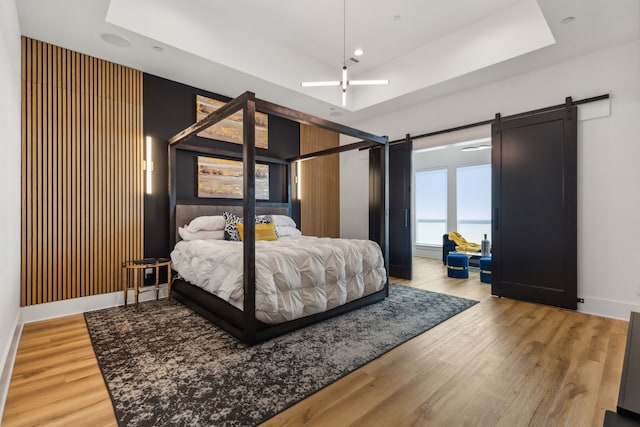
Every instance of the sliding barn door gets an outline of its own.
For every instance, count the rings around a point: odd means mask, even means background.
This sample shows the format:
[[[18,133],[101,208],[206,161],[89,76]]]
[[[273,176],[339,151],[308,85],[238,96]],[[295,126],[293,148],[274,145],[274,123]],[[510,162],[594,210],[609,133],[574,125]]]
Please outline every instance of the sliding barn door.
[[[389,147],[389,268],[391,276],[412,280],[412,245],[411,220],[412,142],[409,138],[402,143],[396,144]]]
[[[493,263],[492,295],[500,296],[572,309],[577,309],[577,204],[576,200],[577,148],[577,107],[568,108],[519,118],[497,118],[492,127],[492,163],[493,243],[492,247]]]
[[[412,279],[412,243],[410,210],[411,200],[412,141],[408,139],[400,144],[395,144],[389,147],[389,221],[388,225],[389,245],[389,275],[394,277]],[[369,200],[370,206],[369,229],[369,238],[374,241],[381,241],[380,232],[382,219],[382,206],[384,202],[383,179],[382,175],[383,149],[372,149],[369,154],[370,180],[370,187]]]

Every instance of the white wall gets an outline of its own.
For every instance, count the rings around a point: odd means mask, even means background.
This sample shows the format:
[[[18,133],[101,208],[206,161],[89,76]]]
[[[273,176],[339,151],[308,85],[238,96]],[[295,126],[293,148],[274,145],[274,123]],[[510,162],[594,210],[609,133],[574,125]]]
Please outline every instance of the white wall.
[[[0,212],[0,234],[3,242],[0,246],[0,258],[2,262],[2,280],[0,280],[0,368],[2,375],[0,379],[0,418],[2,414],[11,367],[6,363],[10,355],[12,340],[20,319],[20,258],[21,238],[20,234],[21,174],[21,118],[20,114],[21,98],[21,69],[20,32],[15,0],[0,0],[0,129],[2,133],[1,145],[0,168],[5,185],[2,192],[3,202]]]
[[[402,137],[406,132],[419,133],[490,119],[498,112],[507,115],[562,103],[567,95],[579,99],[607,93],[611,93],[611,111],[609,116],[580,121],[578,125],[578,296],[586,299],[578,310],[607,316],[628,319],[630,308],[640,312],[640,275],[635,265],[640,257],[640,192],[637,187],[640,182],[640,74],[640,41],[635,41],[497,82],[460,92],[382,117],[377,117],[353,125],[373,133],[390,135],[391,139]],[[350,196],[348,188],[341,189],[342,200],[357,200]],[[342,215],[346,217],[353,206],[344,204]],[[342,173],[360,174],[364,172],[352,168]]]
[[[368,190],[369,184],[369,156],[368,151],[351,150],[340,154],[340,175],[341,179],[340,196],[340,235],[342,238],[363,239],[368,239],[369,233],[368,225],[369,215],[369,206],[368,208],[369,196]]]

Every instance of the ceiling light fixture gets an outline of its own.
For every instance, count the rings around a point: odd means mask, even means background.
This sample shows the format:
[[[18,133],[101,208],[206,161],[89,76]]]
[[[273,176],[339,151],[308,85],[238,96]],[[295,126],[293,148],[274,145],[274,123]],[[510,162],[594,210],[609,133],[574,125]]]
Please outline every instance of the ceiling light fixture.
[[[575,18],[576,17],[570,16],[563,18],[561,21],[562,24],[568,24],[574,22]]]
[[[485,144],[481,144],[476,146],[477,145],[466,146],[462,148],[462,151],[466,151],[464,152],[470,151],[474,151],[490,149],[492,147],[489,145]]]
[[[385,85],[389,84],[389,80],[348,80],[348,70],[346,64],[346,0],[343,0],[343,56],[342,79],[339,81],[325,81],[305,82],[301,82],[301,87],[318,87],[337,86],[341,86],[342,92],[342,107],[346,106],[347,98],[347,86],[366,85]],[[357,51],[364,53],[360,48],[353,53],[358,57]]]
[[[363,49],[359,48],[358,48],[356,49],[355,49],[353,53],[355,57],[356,56],[362,56],[364,53]]]
[[[330,112],[329,115],[333,117],[339,117],[344,115],[344,113],[340,111],[338,111],[335,107],[331,107],[329,108]]]
[[[130,42],[126,39],[125,38],[115,34],[111,33],[103,33],[99,35],[105,42],[115,46],[122,47],[128,47],[130,46]]]

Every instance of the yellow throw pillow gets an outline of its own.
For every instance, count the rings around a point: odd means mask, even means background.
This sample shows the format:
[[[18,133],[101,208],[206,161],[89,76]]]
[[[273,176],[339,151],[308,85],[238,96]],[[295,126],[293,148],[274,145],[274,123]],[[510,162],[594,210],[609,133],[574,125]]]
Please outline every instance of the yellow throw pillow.
[[[271,223],[263,224],[255,224],[255,229],[256,241],[261,240],[271,241],[278,240],[278,238],[275,232],[275,223]],[[240,239],[243,240],[244,223],[237,223]]]

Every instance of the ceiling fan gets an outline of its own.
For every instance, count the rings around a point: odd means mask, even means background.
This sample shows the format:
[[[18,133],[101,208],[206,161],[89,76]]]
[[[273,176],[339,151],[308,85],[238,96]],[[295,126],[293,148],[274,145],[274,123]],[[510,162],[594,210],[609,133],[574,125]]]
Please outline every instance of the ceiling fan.
[[[343,57],[342,80],[326,81],[321,81],[301,82],[301,87],[318,87],[341,86],[342,94],[342,107],[346,106],[347,86],[370,85],[385,85],[389,84],[389,80],[348,80],[348,70],[346,64],[346,0],[343,0]]]

